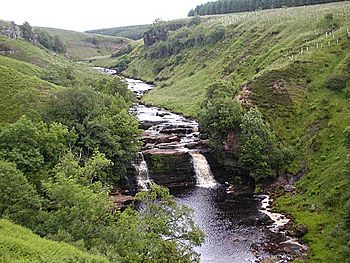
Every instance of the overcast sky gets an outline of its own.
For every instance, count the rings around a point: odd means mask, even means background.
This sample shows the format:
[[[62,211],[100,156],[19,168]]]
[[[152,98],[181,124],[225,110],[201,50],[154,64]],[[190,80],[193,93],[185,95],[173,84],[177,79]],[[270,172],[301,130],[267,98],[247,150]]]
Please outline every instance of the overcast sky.
[[[209,0],[54,0],[12,0],[8,1],[4,0],[0,0],[0,19],[5,20],[14,21],[18,24],[22,24],[25,20],[34,26],[42,26],[82,31],[101,28],[152,23],[157,18],[167,20],[186,17],[189,10],[198,4],[207,2]]]

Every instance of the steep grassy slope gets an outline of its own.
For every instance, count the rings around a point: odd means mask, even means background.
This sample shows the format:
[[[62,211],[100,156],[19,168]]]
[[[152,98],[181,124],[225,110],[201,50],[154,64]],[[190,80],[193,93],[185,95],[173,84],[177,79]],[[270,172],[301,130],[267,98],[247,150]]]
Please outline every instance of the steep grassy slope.
[[[51,92],[59,87],[40,78],[44,73],[46,69],[52,63],[62,64],[69,63],[62,57],[58,56],[54,56],[46,50],[35,46],[23,40],[14,40],[0,35],[0,50],[6,55],[0,55],[0,123],[16,121],[18,117],[32,109],[37,109],[45,99]]]
[[[208,85],[216,79],[223,79],[231,82],[240,88],[240,94],[235,98],[246,106],[257,105],[280,139],[287,145],[293,146],[296,157],[289,169],[289,173],[304,175],[296,184],[297,190],[292,194],[286,194],[277,201],[277,207],[295,217],[296,223],[305,224],[310,231],[303,239],[309,243],[309,262],[346,262],[348,258],[344,251],[348,246],[348,230],[344,229],[343,220],[345,212],[344,204],[349,198],[349,176],[346,163],[348,153],[343,144],[344,139],[343,130],[350,125],[350,80],[345,85],[343,90],[333,90],[326,87],[334,84],[335,80],[328,81],[332,74],[349,79],[350,73],[350,2],[285,9],[215,17],[195,27],[182,29],[170,33],[167,40],[149,47],[140,48],[129,55],[130,62],[125,74],[156,82],[158,87],[144,97],[145,102],[163,106],[190,116],[197,116]],[[210,41],[211,32],[224,28],[226,36],[218,41]],[[174,43],[182,48],[174,52]],[[187,42],[196,44],[186,45]]]
[[[27,113],[31,109],[39,109],[41,105],[52,91],[58,88],[58,87],[46,81],[44,81],[35,76],[26,75],[12,68],[4,66],[0,66],[0,115],[0,123],[8,122],[12,122],[18,119],[23,114]]]
[[[42,49],[27,42],[23,40],[18,39],[14,40],[0,35],[0,50],[2,54],[17,60],[24,61],[28,63],[33,64],[39,67],[45,67],[52,62],[60,59],[59,57],[55,58],[49,51]]]
[[[41,238],[25,228],[16,225],[6,220],[2,219],[0,221],[0,261],[4,263],[25,262],[56,262],[54,263],[63,262],[108,262],[108,260],[102,257],[93,256],[74,247],[64,243],[51,241]]]
[[[125,74],[138,76],[149,81],[156,81],[160,86],[144,98],[146,102],[165,106],[174,110],[183,112],[188,115],[196,115],[205,92],[205,88],[212,80],[220,78],[229,79],[240,85],[253,78],[273,69],[285,67],[299,60],[294,57],[292,61],[289,56],[299,54],[302,48],[304,53],[313,54],[317,57],[320,52],[328,54],[328,49],[334,47],[337,38],[339,38],[340,46],[346,45],[348,24],[344,24],[348,18],[347,11],[350,5],[346,2],[342,4],[335,4],[276,10],[269,10],[253,13],[213,17],[209,20],[194,28],[173,33],[174,37],[172,38],[181,42],[187,38],[193,38],[201,34],[207,36],[218,27],[223,26],[226,31],[224,40],[215,44],[207,43],[193,45],[189,48],[185,48],[172,56],[159,59],[148,59],[151,52],[163,43],[141,49],[140,53],[132,53],[130,65]],[[327,38],[325,33],[332,31],[332,23],[340,23],[333,35]],[[333,11],[334,19],[329,24],[325,21],[324,16]],[[195,94],[191,98],[186,94]],[[172,44],[169,39],[165,44]],[[328,47],[328,41],[330,41],[332,46]]]
[[[4,36],[0,36],[0,117],[0,123],[16,121],[18,117],[32,109],[39,109],[48,96],[51,96],[55,90],[73,86],[88,85],[94,79],[101,78],[100,74],[94,71],[87,65],[80,63],[75,63],[61,55],[55,54],[44,48],[41,48],[21,39],[11,39]]]
[[[37,28],[37,29],[45,31],[52,35],[58,35],[64,44],[67,50],[66,55],[70,58],[76,60],[83,60],[95,57],[106,55],[110,55],[131,42],[131,40],[124,37],[105,36],[101,35],[92,34],[84,33],[73,31],[49,28]]]

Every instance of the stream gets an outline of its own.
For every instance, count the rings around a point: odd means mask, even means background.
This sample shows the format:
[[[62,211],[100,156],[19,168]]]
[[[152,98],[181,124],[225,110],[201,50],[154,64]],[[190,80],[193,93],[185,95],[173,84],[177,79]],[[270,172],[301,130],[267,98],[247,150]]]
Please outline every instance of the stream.
[[[144,131],[144,137],[161,139],[166,138],[166,143],[152,144],[146,143],[133,164],[137,173],[137,183],[139,190],[147,190],[152,180],[149,176],[147,164],[143,156],[143,152],[152,151],[165,152],[185,152],[190,154],[196,178],[196,185],[169,188],[171,193],[179,204],[183,204],[193,209],[195,222],[199,225],[206,235],[205,244],[195,249],[201,256],[201,262],[230,263],[261,262],[265,259],[269,259],[273,262],[289,262],[297,256],[305,254],[307,247],[302,245],[295,239],[288,237],[283,230],[284,226],[289,223],[289,219],[279,213],[272,212],[270,208],[271,201],[268,195],[242,196],[231,195],[227,185],[221,185],[216,182],[206,159],[199,148],[204,144],[200,138],[199,127],[196,121],[157,107],[152,107],[137,103],[131,110],[138,118]],[[138,98],[155,87],[141,81],[127,78],[125,80],[130,90],[134,92]]]

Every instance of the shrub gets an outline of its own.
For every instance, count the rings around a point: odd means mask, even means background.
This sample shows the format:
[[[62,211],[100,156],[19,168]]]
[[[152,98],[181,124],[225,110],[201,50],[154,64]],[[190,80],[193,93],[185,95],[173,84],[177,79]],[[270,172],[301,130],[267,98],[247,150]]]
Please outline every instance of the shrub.
[[[208,34],[206,38],[207,42],[213,44],[214,44],[224,39],[225,35],[225,28],[223,26],[219,26],[214,28],[208,33]]]
[[[326,88],[333,90],[339,91],[345,88],[347,84],[348,78],[346,75],[341,74],[337,73],[338,74],[331,74],[327,79],[325,83]]]

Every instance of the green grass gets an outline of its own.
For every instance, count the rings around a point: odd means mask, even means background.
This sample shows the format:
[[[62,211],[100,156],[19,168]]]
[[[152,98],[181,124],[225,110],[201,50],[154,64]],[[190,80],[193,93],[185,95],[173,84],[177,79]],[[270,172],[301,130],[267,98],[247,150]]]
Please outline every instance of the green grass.
[[[46,67],[50,62],[55,61],[60,59],[59,57],[55,57],[47,50],[37,47],[26,41],[17,39],[11,39],[0,35],[0,50],[11,50],[11,52],[5,54],[6,56],[35,65],[39,67]]]
[[[0,66],[0,123],[16,121],[20,116],[32,109],[39,109],[42,104],[47,98],[52,91],[59,87],[43,80],[42,80],[35,76],[26,75],[16,70],[9,67]]]
[[[0,56],[0,65],[5,67],[9,67],[18,71],[19,72],[23,74],[35,76],[39,76],[42,72],[42,69],[39,67],[35,65],[25,62],[7,57],[3,56]]]
[[[144,58],[149,48],[141,49],[139,53],[130,56],[132,61],[128,69],[125,73],[131,76],[135,75],[148,81],[155,80],[159,87],[144,98],[145,102],[164,106],[165,102],[170,109],[183,112],[184,114],[196,116],[201,102],[205,93],[205,89],[214,79],[222,78],[234,81],[236,85],[240,86],[252,79],[272,70],[286,67],[293,62],[287,57],[297,54],[300,50],[309,47],[309,53],[313,53],[318,57],[320,49],[316,49],[316,45],[322,43],[325,53],[329,53],[328,40],[324,36],[329,27],[324,20],[325,14],[332,12],[334,16],[334,21],[338,23],[340,27],[334,32],[335,38],[340,38],[340,45],[347,44],[346,29],[350,27],[348,22],[350,18],[347,12],[349,8],[349,2],[343,3],[274,10],[266,10],[258,12],[227,15],[212,17],[203,21],[201,26],[187,29],[193,34],[202,32],[207,33],[218,24],[225,26],[226,36],[224,40],[214,45],[206,44],[184,49],[180,53],[161,60]],[[159,65],[165,67],[160,73],[156,74],[152,70]],[[330,39],[333,47],[336,40]],[[186,94],[195,94],[187,97]]]
[[[0,261],[4,263],[22,263],[26,262],[30,263],[49,262],[55,263],[64,262],[85,262],[83,263],[92,262],[96,263],[99,262],[109,262],[108,260],[102,257],[91,255],[72,246],[62,242],[56,242],[47,240],[40,237],[28,229],[14,224],[7,220],[1,219],[0,222]]]
[[[123,47],[132,42],[133,41],[124,37],[107,36],[66,30],[50,28],[37,28],[37,29],[45,31],[52,35],[58,35],[64,44],[67,50],[66,55],[70,58],[74,60],[88,60],[91,58],[108,55],[110,55],[118,50]]]

